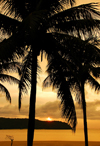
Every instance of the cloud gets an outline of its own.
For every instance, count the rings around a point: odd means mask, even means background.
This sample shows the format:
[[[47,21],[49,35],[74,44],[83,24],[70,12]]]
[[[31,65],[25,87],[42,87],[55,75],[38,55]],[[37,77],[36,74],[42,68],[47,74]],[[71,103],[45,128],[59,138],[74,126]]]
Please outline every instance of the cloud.
[[[41,106],[36,109],[36,117],[45,118],[47,118],[49,116],[54,119],[58,119],[61,118],[61,113],[60,106],[60,102],[59,101],[55,101],[53,102],[49,102]]]
[[[97,100],[93,102],[87,102],[86,105],[87,115],[87,119],[96,120],[100,120],[100,100]],[[76,109],[77,117],[79,118],[83,118],[83,111],[81,105],[76,104]]]
[[[60,106],[60,101],[56,100],[58,101],[50,102],[48,102],[44,104],[41,106],[37,106],[36,109],[36,118],[45,119],[49,116],[52,118],[58,120],[56,119],[61,119],[62,117],[62,112]],[[14,105],[10,104],[12,105],[8,104],[10,105],[0,106],[0,117],[4,117],[19,118],[17,117],[22,118],[20,117],[24,118],[28,118],[29,110],[29,106],[27,105],[22,105],[22,107],[20,111],[18,110],[18,106]],[[98,101],[91,102],[87,102],[86,106],[87,108],[87,119],[92,120],[100,120],[100,100],[96,100]],[[83,117],[83,113],[81,105],[75,104],[76,109],[77,117],[78,118],[82,119]]]
[[[30,106],[26,105],[28,106],[23,106],[19,112],[18,106],[12,105],[8,104],[10,105],[3,106],[5,107],[0,107],[0,117],[14,118],[27,118],[28,116],[28,107]]]
[[[55,118],[57,119],[62,118],[62,112],[60,106],[60,101],[55,101],[53,102],[49,102],[41,106],[36,109],[36,116],[38,117],[42,117],[40,118],[45,117],[45,118],[49,116],[50,116],[55,119]],[[98,101],[91,102],[87,102],[86,104],[87,106],[86,105],[87,109],[87,119],[92,120],[100,120],[100,100],[96,100]],[[78,118],[82,119],[83,118],[83,114],[82,105],[80,105],[77,103],[75,103],[75,105],[77,117]]]
[[[41,106],[36,108],[36,118],[44,119],[48,117],[49,116],[54,119],[58,119],[61,118],[60,102],[59,101],[56,101],[52,102],[48,102],[45,104]],[[18,106],[10,104],[9,104],[2,107],[1,105],[0,110],[0,117],[4,117],[15,118],[22,118],[20,117],[24,118],[28,118],[29,112],[29,106],[27,105],[24,106],[23,104],[20,111],[18,110]]]

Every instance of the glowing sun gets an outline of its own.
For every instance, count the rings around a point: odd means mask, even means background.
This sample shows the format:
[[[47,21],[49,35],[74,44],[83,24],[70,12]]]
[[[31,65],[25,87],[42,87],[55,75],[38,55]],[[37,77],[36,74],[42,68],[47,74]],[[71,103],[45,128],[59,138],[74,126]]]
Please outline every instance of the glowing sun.
[[[47,121],[51,121],[53,120],[49,117],[48,116]]]

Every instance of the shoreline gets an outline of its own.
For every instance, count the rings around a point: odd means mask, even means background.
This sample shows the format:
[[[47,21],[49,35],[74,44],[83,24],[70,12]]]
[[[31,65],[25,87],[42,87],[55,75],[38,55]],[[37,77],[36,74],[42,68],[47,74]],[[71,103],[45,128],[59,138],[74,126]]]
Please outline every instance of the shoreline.
[[[33,146],[52,146],[50,145],[55,146],[76,146],[74,145],[81,146],[85,146],[85,142],[83,141],[34,141],[33,144]],[[13,145],[12,146],[27,146],[27,141],[13,141]],[[11,142],[12,141],[0,141],[0,146],[11,146]],[[100,146],[100,141],[89,141],[89,146],[95,146],[93,145],[97,146]]]

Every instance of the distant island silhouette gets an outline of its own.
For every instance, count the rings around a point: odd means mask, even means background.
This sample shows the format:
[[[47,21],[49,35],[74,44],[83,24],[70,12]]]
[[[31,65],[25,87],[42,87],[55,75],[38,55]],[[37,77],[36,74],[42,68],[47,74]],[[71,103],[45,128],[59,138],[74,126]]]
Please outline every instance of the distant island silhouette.
[[[0,118],[0,129],[27,129],[28,127],[28,119],[23,119],[15,118],[17,119],[13,118],[15,119],[11,118]],[[68,130],[72,129],[67,123],[58,121],[42,121],[35,119],[35,129],[70,129]]]

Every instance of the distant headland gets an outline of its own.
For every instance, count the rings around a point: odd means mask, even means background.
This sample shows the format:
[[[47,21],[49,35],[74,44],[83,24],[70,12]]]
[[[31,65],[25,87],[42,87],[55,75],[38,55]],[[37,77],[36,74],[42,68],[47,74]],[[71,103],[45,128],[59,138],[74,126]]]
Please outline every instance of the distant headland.
[[[27,129],[28,127],[28,119],[22,119],[16,118],[18,119],[13,118],[15,119],[11,118],[0,118],[0,129]],[[58,121],[42,121],[35,119],[35,129],[69,129],[70,131],[71,128],[67,123]]]

